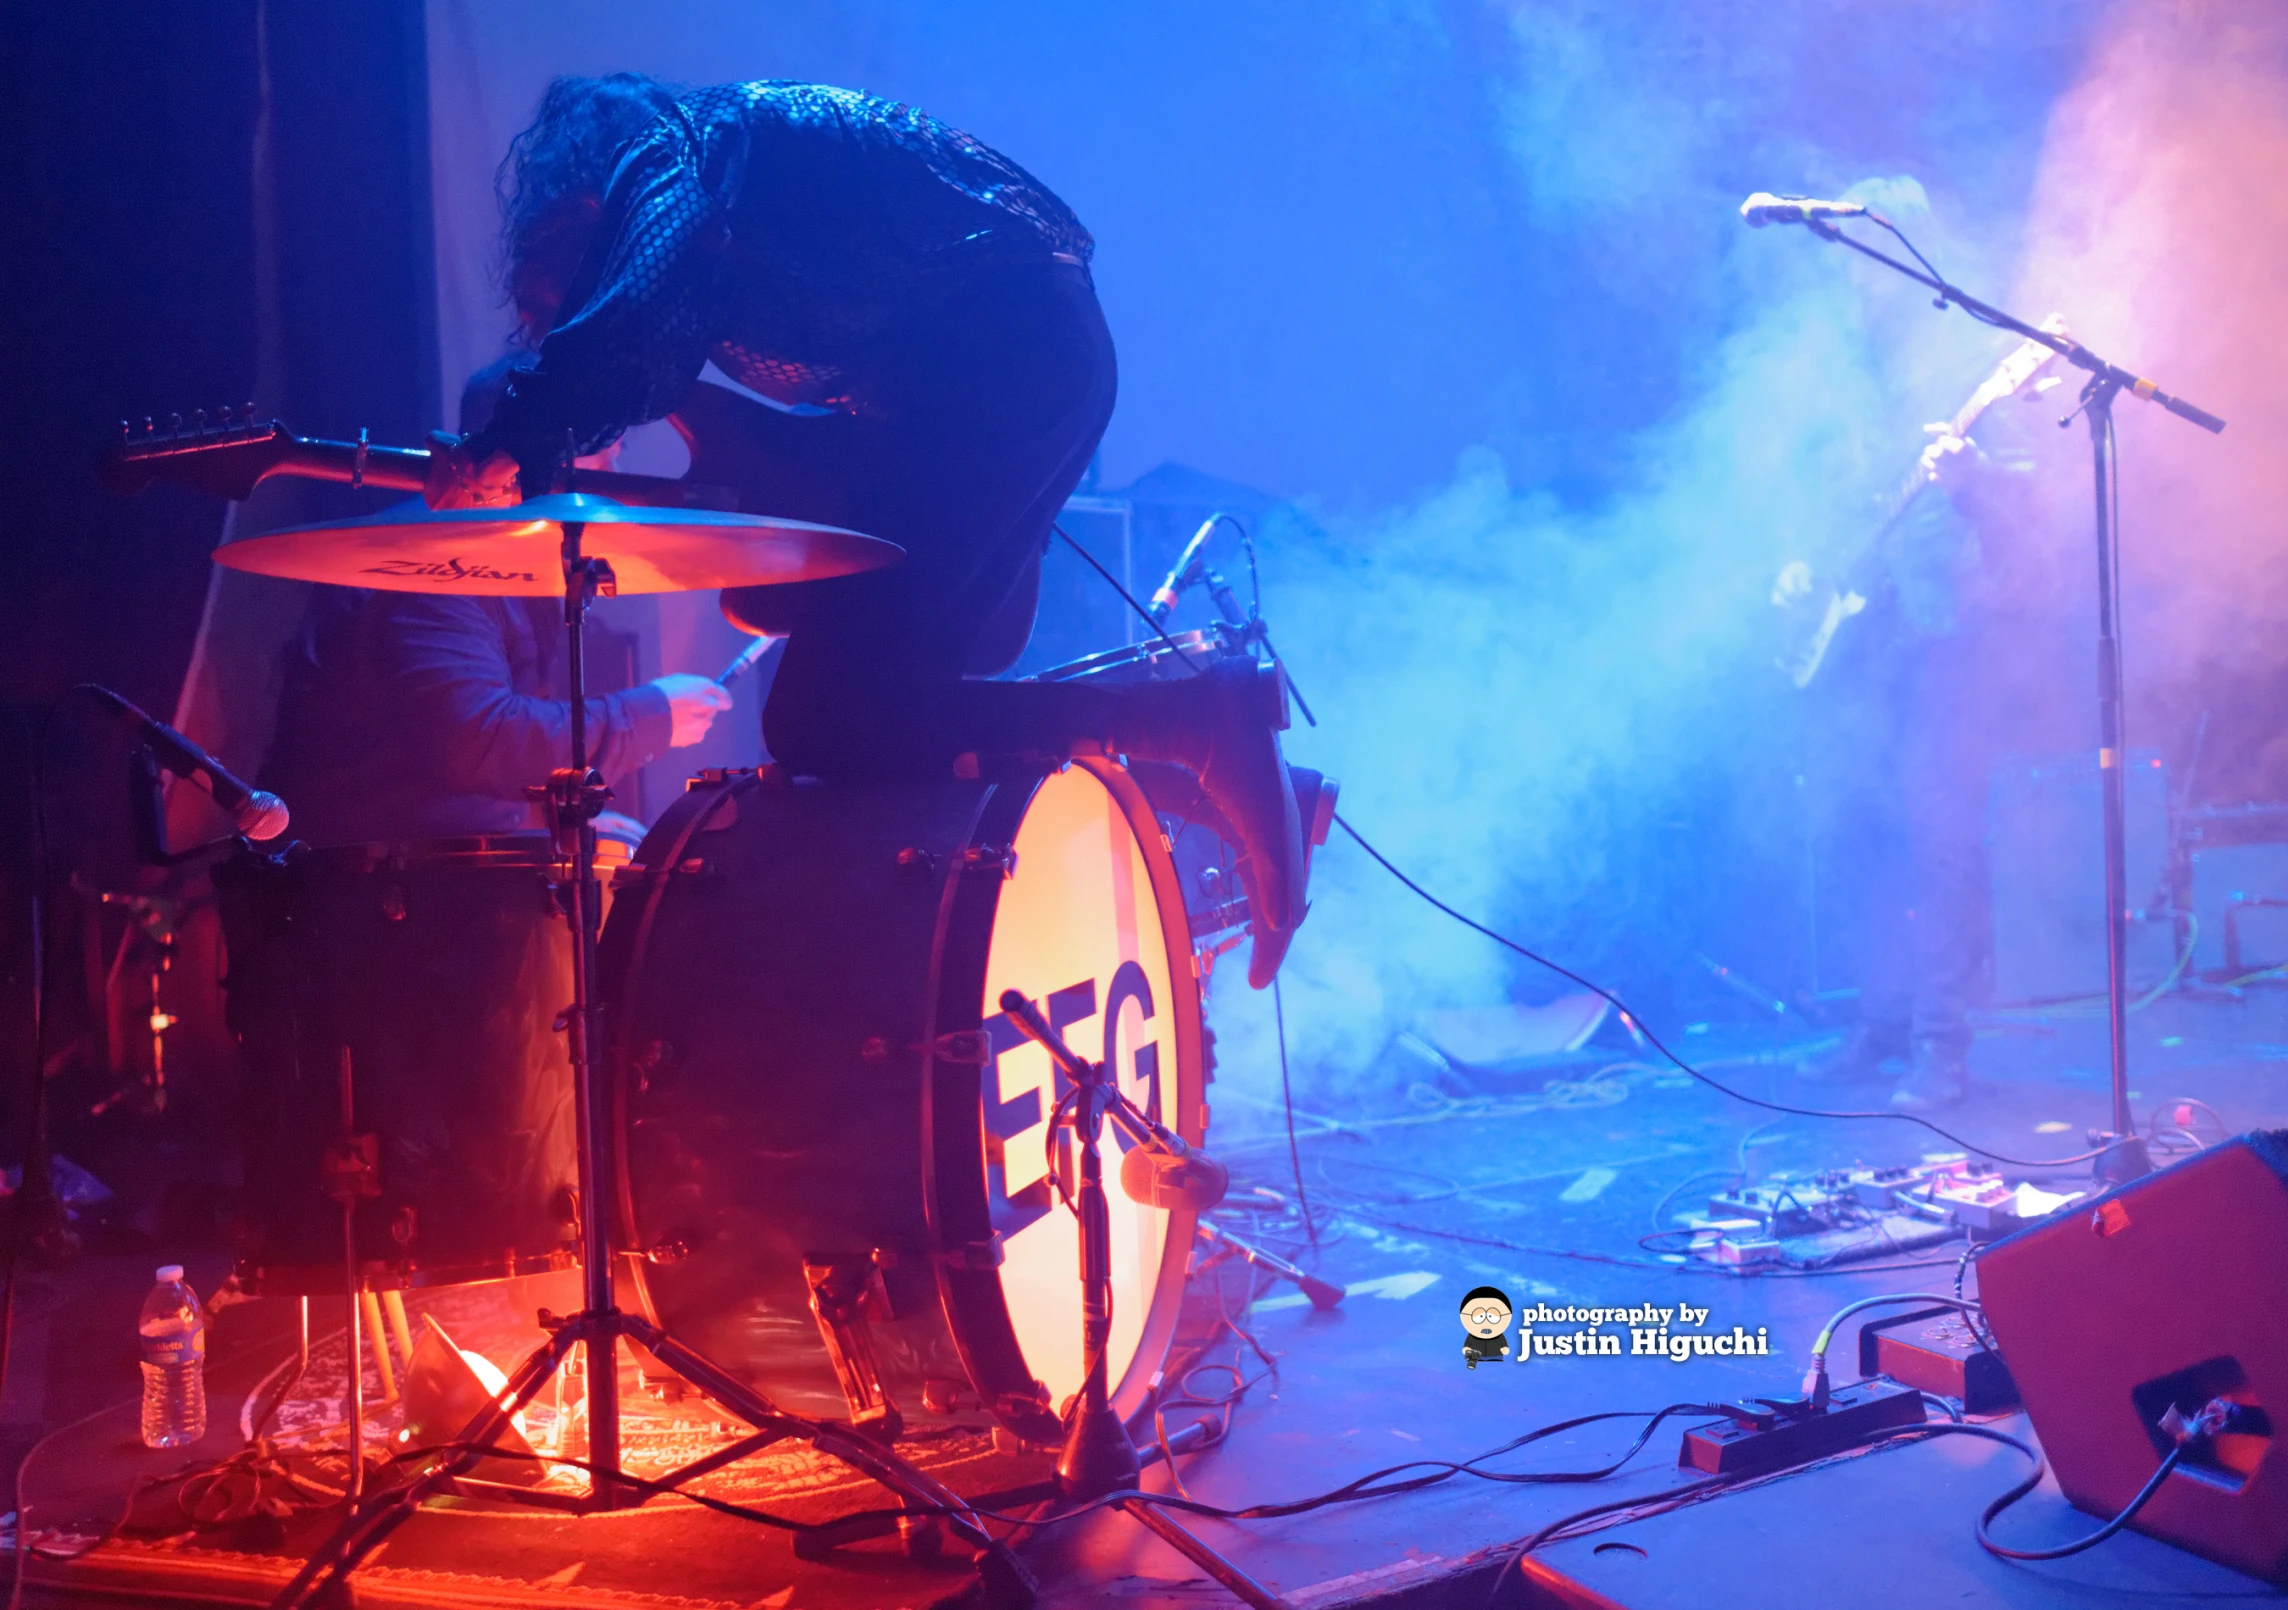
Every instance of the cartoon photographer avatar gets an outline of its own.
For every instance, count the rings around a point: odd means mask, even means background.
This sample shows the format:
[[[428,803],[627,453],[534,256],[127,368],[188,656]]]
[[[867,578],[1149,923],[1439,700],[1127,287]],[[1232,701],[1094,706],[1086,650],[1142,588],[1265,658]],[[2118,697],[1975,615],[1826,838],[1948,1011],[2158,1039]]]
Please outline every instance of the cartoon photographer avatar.
[[[1507,1296],[1498,1288],[1483,1286],[1467,1292],[1460,1305],[1460,1319],[1466,1334],[1462,1352],[1468,1367],[1474,1371],[1480,1361],[1495,1361],[1504,1358],[1509,1351],[1506,1333],[1512,1318],[1512,1307]]]

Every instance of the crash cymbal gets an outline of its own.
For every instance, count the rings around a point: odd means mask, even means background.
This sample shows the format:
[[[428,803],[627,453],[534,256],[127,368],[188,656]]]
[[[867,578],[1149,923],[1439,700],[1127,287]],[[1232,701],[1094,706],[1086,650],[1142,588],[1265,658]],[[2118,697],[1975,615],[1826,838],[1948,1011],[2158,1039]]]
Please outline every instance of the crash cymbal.
[[[657,593],[815,580],[886,567],[904,557],[900,546],[855,532],[801,521],[714,510],[639,506],[578,493],[547,495],[512,505],[441,510],[390,508],[368,516],[271,532],[225,544],[212,555],[218,564],[247,573],[378,590],[471,596],[562,596],[562,527],[580,523],[584,556],[609,562],[621,594]]]

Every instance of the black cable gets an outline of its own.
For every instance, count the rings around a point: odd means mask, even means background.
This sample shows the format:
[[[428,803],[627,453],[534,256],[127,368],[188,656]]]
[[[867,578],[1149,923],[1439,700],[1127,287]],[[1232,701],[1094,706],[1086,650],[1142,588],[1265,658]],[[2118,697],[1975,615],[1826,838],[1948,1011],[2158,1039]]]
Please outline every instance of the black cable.
[[[30,946],[28,964],[30,990],[31,1080],[23,1113],[26,1155],[24,1183],[29,1183],[32,1147],[38,1142],[40,1126],[33,1121],[32,1110],[42,1099],[46,1062],[45,959],[46,937],[44,916],[48,870],[44,810],[44,771],[41,754],[53,705],[47,707],[36,726],[20,706],[10,705],[26,744],[27,779],[33,828],[27,906]],[[12,1358],[12,1340],[20,1258],[29,1227],[29,1193],[20,1188],[7,1216],[4,1247],[0,1247],[0,1402],[4,1402]],[[20,1518],[21,1490],[12,1494]],[[21,1564],[19,1556],[17,1577],[20,1592]],[[19,1518],[19,1555],[22,1526]]]
[[[1721,1083],[1681,1059],[1613,992],[1470,918],[1429,893],[1384,857],[1338,811],[1332,818],[1378,865],[1433,908],[1494,942],[1600,997],[1634,1024],[1647,1043],[1679,1071],[1723,1095],[1752,1106],[1794,1116],[1847,1121],[1879,1120],[1912,1123],[1966,1150],[2012,1166],[2036,1169],[2063,1168],[2102,1156],[2103,1147],[2061,1159],[2029,1160],[2012,1157],[1976,1144],[1916,1114],[1893,1111],[1834,1111],[1799,1107],[1752,1096]]]
[[[1987,1505],[1977,1520],[1975,1530],[1978,1543],[1996,1557],[2019,1561],[2045,1561],[2063,1558],[2086,1551],[2121,1531],[2156,1493],[2189,1450],[2189,1442],[2173,1447],[2147,1482],[2122,1510],[2093,1532],[2071,1542],[2047,1549],[2017,1549],[1995,1542],[1987,1530],[1990,1522],[2041,1484],[2047,1467],[2037,1455],[2035,1469],[2028,1477]]]
[[[1416,1460],[1378,1469],[1331,1490],[1296,1500],[1233,1509],[1163,1493],[1124,1489],[1049,1516],[1015,1515],[970,1505],[966,1512],[1015,1529],[1042,1529],[1123,1503],[1142,1502],[1209,1518],[1231,1520],[1283,1518],[1335,1505],[1403,1494],[1436,1486],[1460,1474],[1504,1485],[1559,1485],[1592,1483],[1612,1476],[1643,1450],[1662,1421],[1679,1414],[1724,1415],[1722,1405],[1677,1402],[1657,1411],[1602,1411],[1539,1427],[1466,1461]],[[1644,1418],[1647,1423],[1620,1457],[1592,1471],[1504,1472],[1479,1469],[1485,1462],[1586,1424],[1626,1418]],[[837,1531],[859,1520],[953,1513],[941,1504],[858,1511],[827,1522],[798,1521],[689,1490],[686,1486],[637,1477],[622,1470],[613,1473],[615,1479],[646,1494],[678,1496],[716,1512],[791,1533]],[[447,1442],[399,1452],[392,1461],[403,1464],[442,1453],[464,1452],[597,1472],[598,1467],[582,1460],[483,1443]]]
[[[1966,1273],[1981,1249],[1978,1243],[1972,1242],[1966,1245],[1954,1268],[1952,1296],[1956,1299],[1970,1304],[1976,1300],[1965,1299],[1964,1289]],[[1984,1347],[1994,1351],[2000,1350],[1984,1317],[1981,1305],[1971,1313],[1970,1325]]]
[[[1052,524],[1052,531],[1100,575],[1128,605],[1176,655],[1178,659],[1196,674],[1204,674],[1205,668],[1191,658],[1150,613],[1102,563],[1058,524]]]
[[[1415,1460],[1376,1470],[1332,1490],[1302,1499],[1233,1509],[1178,1499],[1168,1494],[1131,1492],[1111,1495],[1101,1502],[1140,1500],[1208,1518],[1234,1520],[1283,1518],[1334,1505],[1419,1491],[1463,1475],[1503,1485],[1558,1485],[1596,1483],[1618,1472],[1643,1449],[1663,1420],[1678,1414],[1724,1415],[1722,1406],[1700,1403],[1677,1403],[1656,1411],[1601,1411],[1539,1428],[1465,1461]],[[1480,1469],[1481,1464],[1568,1430],[1608,1419],[1643,1418],[1648,1422],[1623,1455],[1596,1470],[1553,1472],[1505,1472]]]
[[[1840,1458],[1849,1458],[1890,1442],[1947,1435],[1967,1435],[2007,1445],[2033,1461],[2037,1467],[2033,1479],[2004,1497],[2013,1500],[2041,1479],[2041,1456],[2024,1441],[1989,1427],[1949,1420],[1878,1429],[1848,1448],[1811,1463],[1749,1476],[1714,1476],[1656,1493],[1610,1501],[1575,1512],[1546,1525],[1512,1549],[1498,1573],[1486,1602],[1489,1610],[1498,1603],[1506,1580],[1525,1556],[1562,1537],[1578,1524],[1612,1512],[1644,1508],[1660,1513],[1731,1490],[1800,1474]]]
[[[1282,1081],[1282,1095],[1288,1145],[1300,1212],[1308,1240],[1315,1250],[1318,1245],[1318,1236],[1309,1205],[1301,1168],[1295,1128],[1287,1045],[1284,1027],[1283,1002],[1280,983],[1275,974],[1271,986],[1275,1012],[1275,1022]]]
[[[1683,1273],[1731,1278],[1806,1278],[1917,1270],[1945,1266],[1948,1258],[1908,1260],[1888,1263],[1844,1263],[1814,1268],[1770,1266],[1734,1266],[1701,1262],[1674,1263],[1570,1249],[1543,1247],[1396,1220],[1353,1208],[1347,1210],[1354,1217],[1383,1228],[1520,1253],[1664,1273]]]
[[[687,1485],[641,1478],[621,1468],[609,1471],[613,1481],[652,1496],[676,1496],[715,1512],[789,1533],[815,1533],[836,1530],[856,1516],[823,1522],[799,1521],[690,1490]],[[391,1463],[412,1463],[438,1454],[472,1452],[493,1458],[564,1466],[597,1475],[606,1473],[603,1466],[576,1458],[480,1442],[444,1442],[398,1452],[391,1457]],[[859,1511],[863,1516],[941,1512],[936,1509],[914,1510]]]
[[[1920,263],[1933,279],[1944,285],[1949,285],[1944,276],[1906,235],[1887,219],[1869,210],[1865,215],[1868,220],[1890,233]]]

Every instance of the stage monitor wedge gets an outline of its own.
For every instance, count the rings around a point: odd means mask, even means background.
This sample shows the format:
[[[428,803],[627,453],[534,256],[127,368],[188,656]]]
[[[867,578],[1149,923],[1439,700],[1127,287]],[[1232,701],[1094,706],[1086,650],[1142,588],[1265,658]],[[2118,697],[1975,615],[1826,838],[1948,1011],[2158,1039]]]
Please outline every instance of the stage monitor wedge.
[[[2288,1414],[2288,1130],[2247,1133],[2073,1207],[1991,1246],[1979,1260],[1980,1301],[2060,1486],[2073,1505],[2106,1518],[2128,1505],[2174,1443],[2157,1423],[2172,1403],[2188,1416],[2219,1395],[2262,1410],[2249,1432],[2220,1436],[2174,1471],[2131,1525],[2142,1532],[2269,1582],[2288,1585],[2288,1463],[2272,1431]]]

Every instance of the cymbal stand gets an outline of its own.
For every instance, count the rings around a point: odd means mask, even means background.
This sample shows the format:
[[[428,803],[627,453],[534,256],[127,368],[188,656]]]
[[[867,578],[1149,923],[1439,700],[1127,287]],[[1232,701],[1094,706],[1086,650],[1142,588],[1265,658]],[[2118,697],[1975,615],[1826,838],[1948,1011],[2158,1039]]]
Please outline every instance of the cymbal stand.
[[[519,1364],[501,1393],[451,1439],[445,1459],[405,1487],[358,1504],[273,1602],[274,1610],[316,1604],[432,1495],[474,1496],[580,1514],[635,1508],[660,1491],[788,1439],[801,1440],[876,1482],[906,1503],[895,1530],[924,1547],[939,1519],[979,1554],[977,1566],[988,1604],[1019,1610],[1038,1595],[1033,1577],[958,1493],[849,1427],[793,1414],[643,1317],[617,1309],[608,1209],[613,1163],[610,1098],[601,1064],[595,965],[602,893],[595,873],[596,819],[610,794],[588,760],[582,626],[593,598],[616,591],[609,563],[582,555],[583,524],[568,521],[561,527],[569,672],[571,764],[534,789],[556,843],[562,901],[574,936],[573,1003],[565,1018],[577,1114],[578,1213],[583,1285],[583,1311],[567,1317],[540,1315],[552,1337]],[[617,1343],[629,1338],[694,1387],[755,1429],[749,1437],[637,1487],[622,1472]],[[576,1345],[585,1348],[591,1483],[586,1493],[562,1494],[471,1477],[498,1435],[559,1371]],[[854,1526],[817,1534],[831,1541],[878,1534],[892,1527]],[[797,1553],[812,1557],[819,1549],[798,1532]]]
[[[1083,1389],[1069,1411],[1066,1439],[1056,1468],[1059,1496],[1074,1505],[1105,1499],[1162,1539],[1241,1600],[1257,1610],[1286,1610],[1287,1603],[1151,1502],[1137,1488],[1142,1464],[1126,1428],[1109,1402],[1107,1353],[1112,1321],[1111,1238],[1100,1143],[1107,1117],[1137,1138],[1159,1128],[1121,1092],[1102,1063],[1091,1063],[1071,1050],[1031,1001],[1012,989],[999,1002],[1014,1023],[1045,1050],[1076,1088],[1058,1106],[1069,1103],[1079,1153],[1076,1186],[1069,1204],[1079,1222],[1084,1374]]]

